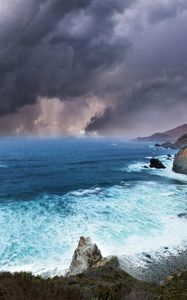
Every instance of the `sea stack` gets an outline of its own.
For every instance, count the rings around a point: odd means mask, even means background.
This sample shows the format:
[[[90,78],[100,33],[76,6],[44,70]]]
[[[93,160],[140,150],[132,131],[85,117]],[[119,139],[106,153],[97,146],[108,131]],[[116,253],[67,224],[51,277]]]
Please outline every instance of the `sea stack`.
[[[74,253],[70,267],[67,276],[73,276],[77,274],[79,274],[97,265],[102,259],[101,251],[98,249],[97,245],[93,243],[91,239],[89,237],[85,238],[82,236],[79,241],[78,245]]]
[[[165,169],[166,168],[162,162],[158,159],[154,158],[153,157],[150,161],[150,168],[163,169]]]
[[[177,173],[186,174],[187,176],[187,146],[186,146],[180,150],[175,156],[173,166],[173,171]]]

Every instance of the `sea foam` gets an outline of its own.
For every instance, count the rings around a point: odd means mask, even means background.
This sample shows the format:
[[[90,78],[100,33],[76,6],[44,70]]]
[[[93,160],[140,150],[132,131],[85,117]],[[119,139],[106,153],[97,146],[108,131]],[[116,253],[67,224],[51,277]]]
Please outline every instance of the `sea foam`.
[[[0,229],[1,261],[1,265],[0,270],[13,271],[31,271],[35,274],[42,274],[48,276],[63,274],[68,267],[70,263],[72,255],[78,240],[81,235],[90,236],[98,245],[104,255],[129,255],[135,258],[139,254],[144,251],[151,251],[156,250],[163,246],[173,247],[181,243],[187,239],[186,231],[184,225],[185,220],[178,217],[177,213],[183,212],[186,208],[186,201],[184,201],[187,190],[186,186],[180,189],[180,186],[159,184],[152,181],[147,182],[142,181],[133,186],[123,184],[101,189],[96,188],[68,193],[64,196],[52,195],[42,195],[33,201],[11,202],[6,205],[0,207],[0,220],[2,225]]]

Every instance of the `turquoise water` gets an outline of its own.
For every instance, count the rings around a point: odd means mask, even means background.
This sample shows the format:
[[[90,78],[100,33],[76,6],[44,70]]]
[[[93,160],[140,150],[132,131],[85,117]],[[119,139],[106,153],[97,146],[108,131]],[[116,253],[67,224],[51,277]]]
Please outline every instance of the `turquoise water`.
[[[135,257],[140,252],[157,250],[161,247],[173,247],[184,244],[187,238],[186,229],[186,219],[176,216],[180,213],[186,212],[187,194],[187,176],[172,173],[172,161],[167,160],[167,153],[174,154],[173,150],[155,149],[153,145],[148,146],[144,143],[130,142],[120,139],[11,139],[1,139],[0,156],[0,270],[18,271],[22,270],[31,271],[35,274],[45,274],[49,275],[62,274],[69,264],[78,240],[81,235],[90,236],[98,245],[104,255],[130,255]],[[143,168],[154,154],[159,157],[167,167],[165,170],[156,170]]]

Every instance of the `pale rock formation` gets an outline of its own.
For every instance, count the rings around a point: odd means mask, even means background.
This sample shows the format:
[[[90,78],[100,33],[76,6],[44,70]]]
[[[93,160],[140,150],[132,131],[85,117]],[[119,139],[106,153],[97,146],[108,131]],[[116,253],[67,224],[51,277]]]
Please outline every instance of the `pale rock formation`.
[[[72,261],[67,276],[73,276],[77,274],[79,274],[93,267],[98,267],[102,260],[103,259],[101,253],[96,244],[95,245],[89,237],[85,238],[82,236],[79,241],[78,246],[75,251],[73,255]]]
[[[173,164],[173,171],[177,173],[186,174],[187,176],[187,146],[186,146],[180,150],[175,156]]]

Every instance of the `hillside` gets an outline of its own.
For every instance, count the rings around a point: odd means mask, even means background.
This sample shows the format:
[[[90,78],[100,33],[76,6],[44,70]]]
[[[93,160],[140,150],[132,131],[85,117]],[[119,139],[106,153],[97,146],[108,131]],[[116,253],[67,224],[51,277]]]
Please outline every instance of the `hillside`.
[[[63,300],[134,300],[187,300],[187,272],[180,273],[173,276],[169,276],[164,284],[160,286],[152,283],[142,282],[134,278],[123,271],[110,264],[97,269],[90,270],[82,274],[68,278],[66,277],[57,277],[45,279],[38,276],[36,277],[28,273],[14,273],[16,274],[4,273],[0,273],[0,299],[5,300]]]
[[[169,131],[154,133],[153,135],[146,137],[139,137],[138,140],[143,141],[175,141],[181,137],[182,136],[186,134],[187,134],[187,124],[183,124],[183,125],[177,127],[173,129],[167,130]]]
[[[180,148],[186,145],[187,145],[187,133],[183,135],[177,140],[176,145]]]

